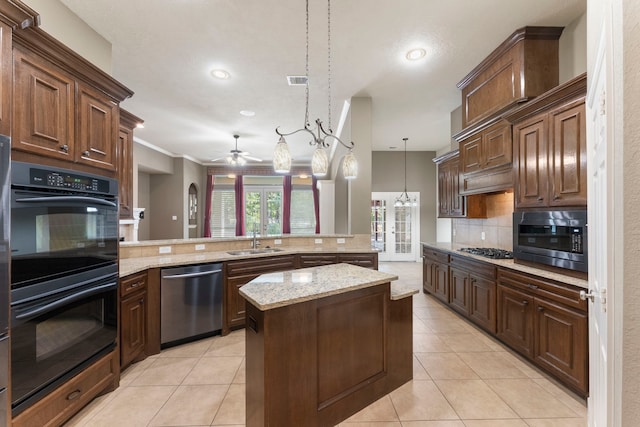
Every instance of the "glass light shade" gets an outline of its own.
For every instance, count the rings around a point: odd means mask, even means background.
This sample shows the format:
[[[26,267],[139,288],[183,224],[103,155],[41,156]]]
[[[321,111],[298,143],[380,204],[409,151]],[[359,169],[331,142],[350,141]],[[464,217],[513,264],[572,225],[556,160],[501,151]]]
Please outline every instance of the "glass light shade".
[[[274,151],[273,159],[273,163],[274,171],[278,173],[289,173],[291,166],[291,157],[289,149],[284,137],[281,136],[278,142]]]
[[[314,176],[325,176],[328,171],[328,164],[329,166],[328,157],[326,151],[322,147],[318,146],[315,150],[313,154],[311,165],[312,165],[312,172]]]
[[[355,156],[352,151],[348,151],[350,152],[344,157],[342,166],[343,174],[345,179],[353,179],[357,177],[358,169],[358,165]]]

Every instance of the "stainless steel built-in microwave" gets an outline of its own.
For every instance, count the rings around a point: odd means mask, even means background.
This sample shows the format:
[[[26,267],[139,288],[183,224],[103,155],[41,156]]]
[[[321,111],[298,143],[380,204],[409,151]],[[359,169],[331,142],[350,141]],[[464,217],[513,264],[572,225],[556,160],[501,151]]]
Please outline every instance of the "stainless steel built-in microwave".
[[[587,210],[568,211],[515,212],[513,219],[514,234],[513,239],[513,255],[516,260],[523,260],[586,273],[588,269],[587,226]]]

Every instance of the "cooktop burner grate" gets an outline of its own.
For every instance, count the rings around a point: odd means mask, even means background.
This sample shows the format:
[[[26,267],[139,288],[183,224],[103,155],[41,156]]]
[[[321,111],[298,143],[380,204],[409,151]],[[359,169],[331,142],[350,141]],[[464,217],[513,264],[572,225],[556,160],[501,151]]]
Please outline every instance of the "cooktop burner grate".
[[[513,253],[510,251],[494,248],[462,248],[458,250],[460,251],[493,259],[513,259]]]

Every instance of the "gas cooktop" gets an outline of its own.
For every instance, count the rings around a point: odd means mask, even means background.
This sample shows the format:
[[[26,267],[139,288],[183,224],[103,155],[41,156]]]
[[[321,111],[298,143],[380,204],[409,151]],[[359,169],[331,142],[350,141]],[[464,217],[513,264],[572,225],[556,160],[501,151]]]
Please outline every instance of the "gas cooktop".
[[[513,255],[511,251],[504,250],[495,248],[462,248],[458,250],[460,251],[493,259],[513,259]]]

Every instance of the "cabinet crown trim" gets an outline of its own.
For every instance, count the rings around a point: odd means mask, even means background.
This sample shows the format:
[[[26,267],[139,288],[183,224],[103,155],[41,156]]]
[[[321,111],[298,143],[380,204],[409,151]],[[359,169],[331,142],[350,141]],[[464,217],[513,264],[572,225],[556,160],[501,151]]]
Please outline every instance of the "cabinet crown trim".
[[[453,151],[451,151],[441,155],[432,159],[433,163],[440,164],[455,157],[459,155],[459,149]]]
[[[535,98],[531,101],[503,115],[504,118],[513,124],[534,116],[540,113],[573,100],[586,96],[587,84],[587,79],[586,72],[560,85]]]

